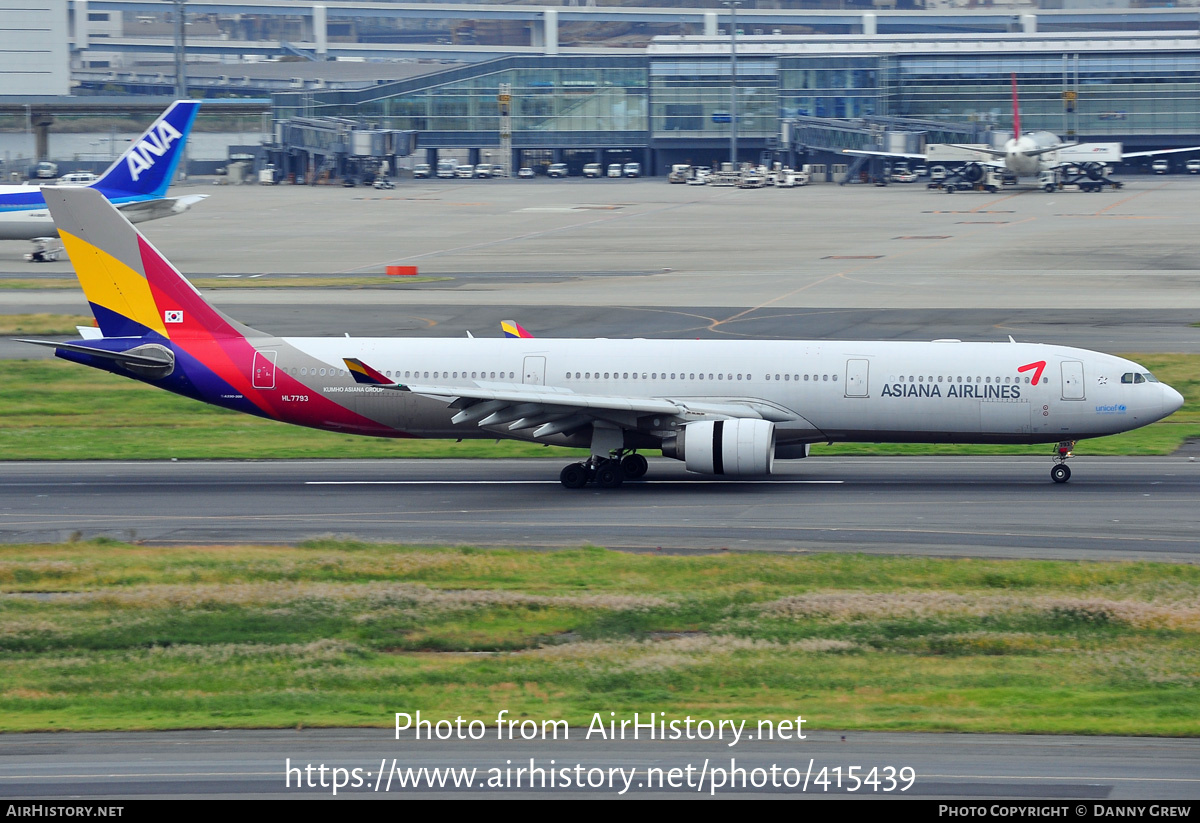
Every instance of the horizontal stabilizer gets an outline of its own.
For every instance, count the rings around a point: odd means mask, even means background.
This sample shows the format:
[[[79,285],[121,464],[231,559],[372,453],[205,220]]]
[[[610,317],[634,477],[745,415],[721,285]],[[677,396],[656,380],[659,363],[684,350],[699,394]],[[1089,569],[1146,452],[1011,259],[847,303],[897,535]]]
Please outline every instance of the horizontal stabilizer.
[[[174,362],[174,355],[163,346],[146,346],[138,339],[136,350],[124,351],[115,351],[73,343],[27,339],[16,339],[20,342],[54,348],[114,361],[130,366],[152,368],[172,366]]]

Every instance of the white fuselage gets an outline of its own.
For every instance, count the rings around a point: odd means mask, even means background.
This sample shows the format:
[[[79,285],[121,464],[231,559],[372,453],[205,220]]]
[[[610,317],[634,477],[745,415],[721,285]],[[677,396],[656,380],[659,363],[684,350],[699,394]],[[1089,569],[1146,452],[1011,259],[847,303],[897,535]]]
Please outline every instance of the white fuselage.
[[[663,398],[686,404],[741,404],[776,422],[778,442],[875,441],[898,442],[1051,442],[1106,435],[1140,427],[1170,414],[1182,404],[1181,396],[1165,384],[1146,380],[1147,369],[1123,358],[1075,348],[1026,343],[646,340],[255,338],[257,351],[277,351],[277,368],[304,386],[311,396],[323,396],[413,436],[462,437],[526,437],[520,432],[450,423],[455,411],[444,398],[357,384],[345,371],[344,357],[358,358],[405,386],[471,387],[543,385],[561,393],[612,398],[617,409],[621,398]],[[632,413],[621,423],[654,438],[666,437],[687,421]]]
[[[1038,176],[1044,169],[1057,165],[1048,159],[1049,153],[1033,154],[1062,144],[1058,137],[1052,133],[1043,131],[1026,133],[1017,138],[1009,139],[1004,146],[1005,153],[1004,162],[1007,169],[1020,177]]]

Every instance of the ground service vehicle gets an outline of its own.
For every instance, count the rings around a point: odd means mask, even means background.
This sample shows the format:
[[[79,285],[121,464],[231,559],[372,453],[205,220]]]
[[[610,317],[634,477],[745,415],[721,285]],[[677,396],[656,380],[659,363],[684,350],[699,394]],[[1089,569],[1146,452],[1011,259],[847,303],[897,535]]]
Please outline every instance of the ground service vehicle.
[[[582,172],[584,177],[591,178],[598,178],[602,176],[602,164],[598,163],[589,163],[584,166]]]

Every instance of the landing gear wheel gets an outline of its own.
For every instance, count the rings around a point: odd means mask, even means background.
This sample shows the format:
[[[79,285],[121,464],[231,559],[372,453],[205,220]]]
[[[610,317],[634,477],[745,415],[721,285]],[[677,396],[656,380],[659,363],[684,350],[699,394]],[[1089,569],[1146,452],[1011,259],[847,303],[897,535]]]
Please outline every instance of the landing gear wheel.
[[[1052,480],[1057,483],[1065,483],[1070,479],[1071,471],[1069,467],[1064,464],[1060,464],[1053,467],[1050,472]]]
[[[620,462],[621,469],[626,479],[637,479],[642,477],[646,474],[648,467],[648,461],[644,456],[637,454],[631,454],[624,457]]]
[[[584,488],[587,484],[590,478],[588,469],[581,463],[575,463],[564,467],[560,473],[560,481],[564,487],[574,489]]]
[[[614,462],[609,462],[597,469],[595,473],[595,483],[602,488],[611,489],[619,487],[622,483],[624,479],[624,475],[621,470],[620,465]]]

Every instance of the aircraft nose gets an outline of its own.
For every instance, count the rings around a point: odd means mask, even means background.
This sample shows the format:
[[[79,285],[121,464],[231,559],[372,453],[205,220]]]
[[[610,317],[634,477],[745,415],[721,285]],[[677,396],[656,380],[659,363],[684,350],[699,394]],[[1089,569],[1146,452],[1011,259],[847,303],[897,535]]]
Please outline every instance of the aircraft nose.
[[[1163,415],[1166,416],[1172,414],[1183,406],[1184,399],[1180,392],[1165,384],[1162,384],[1163,393],[1162,404]]]

